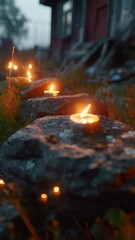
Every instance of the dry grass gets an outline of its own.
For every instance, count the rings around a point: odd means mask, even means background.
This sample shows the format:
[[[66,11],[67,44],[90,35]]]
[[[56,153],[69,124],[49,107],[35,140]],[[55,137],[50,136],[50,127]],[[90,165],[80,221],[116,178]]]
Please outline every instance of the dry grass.
[[[106,101],[109,111],[109,117],[123,122],[132,126],[135,127],[135,106],[134,108],[135,102],[135,83],[130,84],[126,83],[124,84],[115,85],[107,86],[104,87],[104,86],[97,91],[97,96],[101,97],[104,101]]]
[[[84,92],[94,95],[101,99],[105,101],[109,110],[109,117],[123,122],[132,126],[135,127],[135,106],[134,108],[135,102],[135,82],[134,78],[132,82],[127,80],[127,81],[115,84],[107,84],[109,83],[103,81],[99,82],[88,83],[87,81],[87,77],[85,73],[85,69],[83,68],[79,68],[77,69],[72,69],[67,73],[63,75],[62,80],[65,84],[67,87],[66,93],[69,94],[74,94]]]
[[[16,119],[15,118],[21,103],[21,100],[19,94],[18,94],[16,89],[12,84],[11,87],[6,90],[3,91],[1,96],[0,97],[0,105],[1,115],[6,121],[7,122],[12,125],[16,123]]]
[[[23,126],[24,126],[24,122],[22,122],[21,118],[20,113],[22,102],[20,91],[21,90],[20,86],[16,86],[12,84],[11,83],[10,88],[7,88],[7,86],[6,81],[0,88],[0,144],[1,144],[12,134]]]

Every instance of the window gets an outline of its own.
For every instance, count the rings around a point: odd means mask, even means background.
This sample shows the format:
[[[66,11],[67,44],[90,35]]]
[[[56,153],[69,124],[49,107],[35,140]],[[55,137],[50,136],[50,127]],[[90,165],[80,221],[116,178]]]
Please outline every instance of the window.
[[[63,11],[62,26],[62,30],[63,36],[67,36],[71,35],[72,29],[72,16],[73,4],[72,0],[69,0],[63,3]]]
[[[122,3],[122,9],[128,11],[129,13],[132,9],[131,10],[132,6],[132,1],[130,0],[131,1],[123,0]]]
[[[82,18],[82,10],[83,8],[82,4],[82,0],[74,0],[74,24],[76,27],[80,27],[81,26]]]

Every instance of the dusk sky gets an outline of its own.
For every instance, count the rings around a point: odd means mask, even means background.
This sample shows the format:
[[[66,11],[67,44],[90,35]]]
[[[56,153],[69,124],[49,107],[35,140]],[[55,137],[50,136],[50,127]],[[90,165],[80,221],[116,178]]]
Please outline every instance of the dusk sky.
[[[29,30],[27,38],[23,38],[21,42],[19,43],[19,47],[27,48],[32,47],[36,45],[41,46],[45,46],[49,45],[50,41],[50,30],[51,14],[51,10],[50,8],[39,4],[39,0],[15,0],[16,2],[16,6],[20,8],[21,12],[29,19],[29,21],[27,25]]]

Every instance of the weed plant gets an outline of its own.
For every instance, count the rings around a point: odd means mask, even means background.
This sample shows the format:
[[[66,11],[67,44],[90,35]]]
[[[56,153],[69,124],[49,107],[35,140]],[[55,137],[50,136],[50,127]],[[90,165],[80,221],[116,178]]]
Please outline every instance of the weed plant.
[[[1,190],[0,201],[2,203],[7,203],[15,206],[19,215],[8,227],[8,231],[5,232],[2,239],[12,239],[16,240],[23,239],[28,240],[32,239],[61,240],[71,240],[75,239],[88,240],[116,240],[120,239],[127,240],[135,240],[134,215],[134,211],[128,213],[121,209],[110,209],[102,216],[95,216],[95,219],[91,219],[86,222],[81,220],[71,218],[67,219],[63,217],[55,215],[55,209],[51,209],[48,203],[41,205],[36,195],[31,201],[31,197],[27,199],[24,193],[20,196],[18,187],[11,187],[11,184],[7,189]],[[69,87],[67,91],[70,94],[85,92],[95,95],[104,100],[109,108],[109,117],[116,119],[129,124],[135,127],[135,110],[134,106],[135,100],[135,84],[109,85],[105,83],[89,83],[86,81],[85,69],[79,68],[81,69],[73,69],[63,76],[62,79],[67,86]],[[20,91],[23,86],[11,84],[9,89],[1,89],[0,94],[0,144],[9,136],[18,129],[22,127],[24,123],[21,122],[20,112],[22,101]],[[34,227],[34,235],[32,233]]]
[[[67,89],[65,93],[70,94],[82,93],[82,92],[91,94],[102,100],[104,100],[106,104],[109,111],[109,117],[116,120],[121,121],[134,127],[135,127],[135,107],[134,109],[135,101],[135,87],[134,78],[132,82],[130,80],[118,84],[109,84],[106,82],[102,80],[103,81],[97,82],[96,80],[90,83],[88,82],[87,78],[88,78],[86,74],[85,73],[85,68],[81,67],[82,68],[71,68],[67,73],[63,74],[62,79],[63,83],[64,82]]]
[[[22,98],[20,93],[22,88],[22,86],[13,84],[11,84],[9,88],[2,88],[0,91],[0,144],[1,144],[12,134],[24,125],[25,123],[22,121],[20,111],[21,111],[21,107],[23,103]]]

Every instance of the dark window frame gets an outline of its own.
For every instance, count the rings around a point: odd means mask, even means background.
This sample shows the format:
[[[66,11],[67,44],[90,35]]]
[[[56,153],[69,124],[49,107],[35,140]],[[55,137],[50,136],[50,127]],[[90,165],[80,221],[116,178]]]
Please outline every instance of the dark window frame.
[[[73,20],[73,0],[68,0],[63,2],[62,11],[62,37],[64,38],[70,36],[71,36],[72,32]],[[71,1],[72,5],[70,9],[64,11],[64,4],[69,1],[70,1]],[[68,20],[68,14],[71,14],[71,22],[69,25]]]

